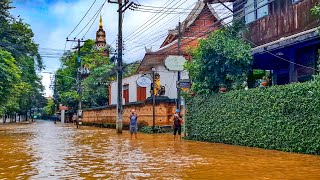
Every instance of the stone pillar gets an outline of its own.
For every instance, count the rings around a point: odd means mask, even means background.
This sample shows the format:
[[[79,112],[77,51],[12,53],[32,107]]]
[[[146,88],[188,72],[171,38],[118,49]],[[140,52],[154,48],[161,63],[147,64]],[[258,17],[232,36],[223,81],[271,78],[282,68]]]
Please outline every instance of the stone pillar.
[[[61,123],[65,123],[65,110],[61,110]]]

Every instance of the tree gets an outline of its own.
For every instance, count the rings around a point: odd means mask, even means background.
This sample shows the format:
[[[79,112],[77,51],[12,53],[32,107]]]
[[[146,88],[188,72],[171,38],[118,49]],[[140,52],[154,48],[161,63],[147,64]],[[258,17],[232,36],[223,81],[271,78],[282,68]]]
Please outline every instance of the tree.
[[[40,78],[36,73],[36,69],[40,70],[44,67],[40,56],[38,52],[38,45],[33,40],[34,35],[29,25],[24,23],[21,19],[16,19],[12,17],[9,11],[12,7],[10,6],[11,2],[10,0],[2,0],[0,4],[0,44],[2,59],[6,64],[0,64],[6,70],[2,72],[5,76],[1,76],[0,83],[5,85],[1,85],[0,94],[10,94],[10,98],[6,98],[6,102],[1,102],[7,105],[1,105],[2,113],[10,113],[19,112],[24,113],[34,107],[41,104],[37,102],[43,98],[35,98],[42,96],[43,87],[41,83]],[[16,74],[9,72],[6,71],[16,71]],[[23,76],[17,77],[17,75],[23,74]],[[8,54],[9,51],[10,57]]]
[[[50,116],[54,115],[55,111],[55,105],[53,99],[48,99],[46,106],[43,108],[43,110],[46,116]]]
[[[95,44],[95,41],[88,39],[80,49],[82,65],[90,69],[90,75],[82,80],[82,98],[84,107],[101,106],[106,105],[106,102],[108,102],[107,95],[108,88],[102,85],[107,83],[115,78],[114,69],[114,64],[111,63],[109,58],[103,55],[103,52],[98,50],[94,48]],[[57,80],[57,90],[59,98],[58,102],[63,104],[71,108],[76,109],[78,108],[78,103],[79,97],[77,93],[77,84],[75,80],[77,79],[77,56],[78,56],[77,52],[70,52],[65,53],[61,60],[63,66],[58,70],[56,74]]]
[[[200,40],[199,46],[191,51],[192,55],[192,60],[185,65],[193,82],[193,90],[198,93],[204,93],[217,92],[220,86],[225,86],[229,89],[238,89],[246,79],[248,73],[251,68],[252,60],[251,49],[250,45],[243,40],[240,33],[243,28],[242,23],[234,23],[233,25],[225,27],[215,31],[209,35],[207,39]]]
[[[0,115],[2,115],[5,111],[9,104],[12,104],[12,98],[14,98],[15,97],[11,95],[14,91],[15,93],[17,88],[16,84],[21,81],[21,72],[20,70],[15,63],[15,59],[13,57],[9,52],[5,51],[0,48],[0,97],[2,97],[0,103]]]

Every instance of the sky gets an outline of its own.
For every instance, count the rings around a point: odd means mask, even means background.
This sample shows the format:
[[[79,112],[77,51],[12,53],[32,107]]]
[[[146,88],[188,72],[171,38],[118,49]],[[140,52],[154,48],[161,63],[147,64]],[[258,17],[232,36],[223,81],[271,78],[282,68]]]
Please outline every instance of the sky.
[[[35,34],[34,40],[39,46],[39,51],[43,58],[45,70],[39,73],[42,77],[42,82],[45,87],[45,92],[46,96],[52,96],[52,90],[50,90],[50,77],[61,65],[59,59],[65,50],[70,50],[75,44],[70,42],[66,43],[66,38],[72,39],[75,38],[94,39],[99,26],[99,15],[101,15],[103,20],[103,27],[106,32],[107,44],[111,44],[115,49],[118,29],[118,21],[117,4],[111,4],[106,2],[98,16],[95,15],[105,0],[13,0],[13,5],[15,8],[11,11],[14,16],[22,18],[25,22],[29,24]],[[128,9],[124,15],[123,27],[124,47],[124,56],[123,60],[126,62],[131,62],[142,59],[145,52],[145,45],[153,50],[157,50],[165,38],[169,29],[174,29],[177,25],[179,21],[183,21],[198,0],[165,0],[161,1],[149,0],[134,0],[134,2],[144,5],[149,6],[163,7],[167,6],[171,8],[182,8],[187,9],[185,13],[179,14],[163,14],[161,15],[154,13],[133,11]],[[220,4],[215,6],[215,9],[221,17],[225,17],[231,14]],[[70,36],[69,35],[83,17],[84,19]],[[85,17],[84,16],[93,3],[92,8]],[[184,9],[177,9],[180,13]],[[88,23],[92,18],[92,22]]]

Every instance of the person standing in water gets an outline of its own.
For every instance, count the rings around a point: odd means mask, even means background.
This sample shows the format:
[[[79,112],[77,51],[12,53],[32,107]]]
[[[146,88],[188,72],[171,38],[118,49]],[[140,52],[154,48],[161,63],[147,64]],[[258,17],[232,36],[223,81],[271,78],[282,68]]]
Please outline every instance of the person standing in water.
[[[130,121],[130,128],[131,140],[133,136],[133,134],[135,134],[135,139],[137,139],[138,124],[137,121],[138,115],[136,114],[134,108],[133,110],[132,108],[131,113],[129,117]]]
[[[180,136],[180,141],[181,139],[181,130],[182,118],[182,114],[181,116],[180,111],[181,110],[177,109],[175,115],[174,113],[173,121],[174,125],[173,123],[174,133],[174,141],[176,138],[177,131],[179,136]]]

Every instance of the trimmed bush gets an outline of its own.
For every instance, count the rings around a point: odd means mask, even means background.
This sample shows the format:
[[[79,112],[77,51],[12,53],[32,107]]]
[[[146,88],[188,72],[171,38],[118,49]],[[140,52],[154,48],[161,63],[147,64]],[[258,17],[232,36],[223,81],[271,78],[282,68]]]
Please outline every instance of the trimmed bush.
[[[188,135],[187,139],[213,142],[262,148],[269,149],[275,149],[285,151],[320,155],[320,83],[316,81],[292,84],[283,86],[276,86],[265,89],[255,89],[234,91],[224,94],[216,94],[204,96],[198,95],[192,98],[187,98],[187,119],[186,124]]]
[[[139,130],[139,131],[145,133],[150,134],[154,133],[153,132],[152,126],[144,126],[140,129]]]

